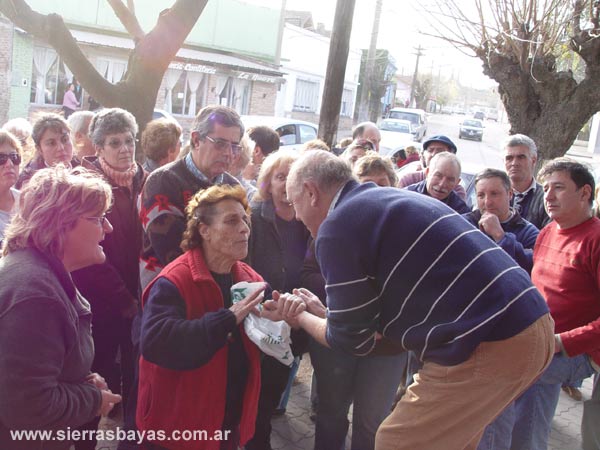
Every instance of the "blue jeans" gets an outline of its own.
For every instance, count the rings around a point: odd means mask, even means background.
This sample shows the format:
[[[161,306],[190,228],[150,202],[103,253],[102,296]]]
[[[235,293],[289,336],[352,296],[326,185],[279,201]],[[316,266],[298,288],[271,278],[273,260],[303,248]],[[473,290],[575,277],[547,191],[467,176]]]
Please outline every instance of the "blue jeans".
[[[345,442],[349,424],[347,417],[350,405],[354,402],[351,450],[374,450],[376,431],[383,420],[390,413],[395,394],[401,379],[404,367],[402,355],[357,357],[329,349],[311,340],[309,348],[312,363],[317,382],[318,404],[314,450],[340,450],[345,448]]]
[[[553,419],[562,384],[569,385],[592,375],[594,371],[587,355],[580,355],[570,358],[557,353],[549,366],[538,380],[516,400],[507,407],[486,429],[477,450],[546,450]]]

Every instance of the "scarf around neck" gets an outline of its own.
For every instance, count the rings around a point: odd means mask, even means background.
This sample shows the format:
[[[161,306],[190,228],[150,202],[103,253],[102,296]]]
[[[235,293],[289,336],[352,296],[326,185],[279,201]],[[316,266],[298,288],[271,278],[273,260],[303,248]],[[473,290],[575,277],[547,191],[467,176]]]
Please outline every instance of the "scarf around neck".
[[[137,171],[137,166],[134,161],[131,167],[124,171],[120,171],[116,170],[107,163],[104,158],[100,157],[98,159],[103,172],[118,186],[122,187],[126,187],[132,190],[133,184],[133,179]]]

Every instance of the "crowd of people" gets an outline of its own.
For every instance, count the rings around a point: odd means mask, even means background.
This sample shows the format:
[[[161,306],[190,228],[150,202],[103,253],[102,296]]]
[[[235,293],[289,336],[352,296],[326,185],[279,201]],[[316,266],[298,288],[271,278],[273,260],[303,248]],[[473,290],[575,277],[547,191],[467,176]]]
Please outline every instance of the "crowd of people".
[[[352,404],[352,450],[452,449],[545,450],[561,388],[575,393],[583,379],[596,375],[592,399],[585,401],[582,428],[584,450],[600,449],[598,375],[600,360],[600,222],[592,206],[599,193],[589,167],[565,157],[545,162],[536,178],[538,153],[535,142],[525,135],[511,135],[502,146],[506,170],[486,169],[475,177],[476,204],[471,211],[460,183],[461,163],[457,146],[443,134],[427,138],[419,155],[411,150],[403,177],[396,177],[397,162],[380,156],[378,126],[367,121],[355,127],[352,138],[333,151],[322,140],[309,141],[300,152],[280,148],[280,136],[268,126],[245,128],[237,112],[225,106],[207,106],[198,113],[182,149],[182,127],[167,118],[150,122],[140,134],[134,115],[118,107],[76,112],[77,100],[71,85],[63,115],[44,113],[31,123],[21,118],[3,125],[0,138],[0,449],[94,449],[100,416],[122,414],[124,428],[143,438],[121,440],[119,449],[271,450],[271,417],[283,411],[300,359],[308,353],[314,369],[312,402],[315,414],[315,450],[345,449]],[[289,364],[260,349],[245,325],[250,314],[265,320],[287,324],[291,343]],[[84,439],[57,439],[55,434],[16,439],[15,430],[41,430],[56,434],[67,429],[88,432]],[[156,439],[198,429],[218,438],[190,440]],[[240,284],[257,288],[238,299]],[[135,162],[141,149],[145,163]],[[279,344],[283,336],[269,336]]]

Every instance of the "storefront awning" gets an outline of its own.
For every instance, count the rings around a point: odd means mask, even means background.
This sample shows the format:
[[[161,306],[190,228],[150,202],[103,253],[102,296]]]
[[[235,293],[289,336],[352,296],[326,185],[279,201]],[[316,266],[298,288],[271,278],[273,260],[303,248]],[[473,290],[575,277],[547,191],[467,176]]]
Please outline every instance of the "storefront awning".
[[[222,66],[242,72],[248,71],[263,75],[264,80],[260,81],[273,82],[271,78],[280,78],[283,74],[273,65],[265,64],[255,61],[251,61],[238,56],[197,50],[188,48],[181,48],[177,53],[176,57],[186,60],[191,70],[195,70],[194,67],[203,67],[211,64]],[[70,30],[73,36],[78,42],[87,44],[131,50],[135,47],[132,38],[118,36],[108,35],[88,31],[76,30]],[[181,65],[186,66],[186,63],[173,61],[170,66],[177,67]],[[251,75],[254,78],[258,75]]]

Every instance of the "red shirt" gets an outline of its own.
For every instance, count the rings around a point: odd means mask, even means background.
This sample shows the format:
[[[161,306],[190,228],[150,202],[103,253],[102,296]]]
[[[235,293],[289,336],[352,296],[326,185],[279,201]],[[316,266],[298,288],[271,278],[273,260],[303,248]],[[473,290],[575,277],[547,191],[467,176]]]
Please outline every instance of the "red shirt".
[[[555,222],[551,222],[540,232],[534,248],[532,278],[533,282],[546,300],[555,324],[555,332],[560,335],[565,351],[572,356],[588,353],[596,363],[600,363],[600,219],[594,217],[574,227],[559,230]]]

